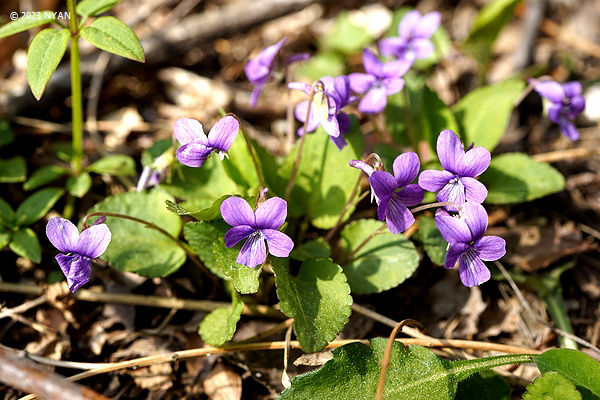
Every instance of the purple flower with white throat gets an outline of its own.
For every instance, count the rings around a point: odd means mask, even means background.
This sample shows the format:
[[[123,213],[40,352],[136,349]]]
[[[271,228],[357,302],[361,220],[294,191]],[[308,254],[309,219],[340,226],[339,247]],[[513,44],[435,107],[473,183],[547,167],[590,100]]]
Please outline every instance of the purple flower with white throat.
[[[491,153],[482,146],[475,147],[465,152],[464,147],[457,135],[452,130],[445,130],[440,133],[437,142],[437,153],[444,170],[425,170],[420,174],[418,182],[423,189],[432,192],[439,192],[436,197],[439,202],[451,202],[460,207],[466,201],[481,203],[485,200],[488,192],[484,185],[475,178],[488,168],[491,160]],[[458,211],[453,207],[445,207],[449,210]]]
[[[285,200],[277,197],[271,198],[260,204],[254,212],[246,201],[238,197],[230,197],[223,202],[220,208],[223,219],[233,227],[225,235],[226,247],[231,248],[242,240],[247,238],[237,258],[237,262],[252,268],[265,263],[267,250],[266,251],[265,241],[268,246],[269,253],[277,257],[288,257],[294,246],[293,241],[286,235],[278,230],[284,223],[287,216],[287,204]]]
[[[248,79],[255,87],[252,93],[250,103],[251,107],[255,107],[261,92],[264,85],[268,83],[274,79],[276,66],[275,59],[278,54],[287,41],[287,38],[284,38],[275,44],[268,47],[261,51],[257,57],[248,61],[245,67],[245,72]]]
[[[416,205],[422,202],[424,197],[424,191],[419,185],[410,183],[416,178],[419,171],[420,165],[419,157],[413,151],[399,155],[393,163],[393,169],[394,175],[384,171],[374,170],[370,177],[370,183],[378,201],[378,216],[381,221],[385,220],[391,232],[397,234],[401,233],[414,224],[415,220],[413,215],[407,207]]]
[[[76,226],[68,220],[63,218],[55,217],[48,222],[46,229],[46,233],[49,240],[61,253],[56,255],[56,259],[62,271],[66,277],[70,291],[74,292],[88,282],[90,278],[92,268],[91,261],[104,253],[110,243],[111,237],[111,233],[107,225],[103,223],[106,218],[104,217],[99,218],[93,225],[79,234]]]
[[[357,108],[363,113],[374,114],[383,110],[387,104],[387,96],[394,94],[402,90],[404,86],[404,79],[401,77],[410,69],[411,61],[401,60],[392,61],[387,63],[381,62],[375,54],[370,49],[364,49],[363,56],[363,63],[366,73],[353,73],[349,75],[350,87],[355,93],[365,93]]]
[[[446,258],[445,267],[449,269],[454,267],[458,260],[460,278],[463,284],[468,287],[476,286],[490,279],[490,272],[482,261],[496,261],[506,254],[506,241],[498,236],[483,236],[487,228],[488,222],[488,216],[482,204],[467,202],[461,207],[459,217],[450,216],[445,210],[440,209],[436,212],[435,221],[440,232],[446,241],[450,244]]]
[[[328,76],[319,79],[323,84],[323,88],[316,88],[314,94],[307,126],[306,127],[306,132],[314,132],[320,124],[330,136],[332,140],[340,150],[348,144],[344,137],[348,131],[350,124],[350,119],[348,115],[340,110],[353,101],[357,100],[357,97],[351,94],[350,86],[348,77],[343,75],[335,78]],[[305,123],[308,109],[308,101],[302,101],[295,107],[295,115],[298,120]],[[307,84],[297,82],[293,82],[288,85],[289,89],[300,90],[310,95],[311,90],[311,86]],[[298,135],[302,135],[305,127],[301,126],[297,131]]]
[[[409,12],[404,16],[399,25],[397,37],[384,38],[378,43],[382,54],[388,56],[394,56],[398,59],[406,60],[412,62],[415,60],[427,58],[433,53],[434,48],[430,38],[440,25],[442,15],[438,12],[432,12],[422,15],[417,9]]]
[[[580,135],[573,122],[576,116],[584,110],[585,106],[585,99],[582,94],[582,88],[580,83],[575,81],[562,84],[552,81],[541,81],[534,84],[534,89],[543,97],[548,99],[552,104],[548,110],[548,116],[554,123],[558,124],[562,132],[571,140],[577,140]]]
[[[221,161],[227,155],[227,151],[231,148],[239,132],[239,124],[236,118],[229,116],[225,116],[218,121],[212,128],[207,137],[204,133],[201,123],[195,119],[187,118],[180,118],[175,122],[174,131],[175,138],[183,145],[177,151],[177,159],[183,164],[192,167],[201,167],[213,152],[217,152]]]

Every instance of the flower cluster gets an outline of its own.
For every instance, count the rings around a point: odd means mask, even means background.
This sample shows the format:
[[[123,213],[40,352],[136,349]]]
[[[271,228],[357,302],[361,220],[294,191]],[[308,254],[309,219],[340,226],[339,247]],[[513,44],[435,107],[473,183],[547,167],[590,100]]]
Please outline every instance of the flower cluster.
[[[106,251],[111,239],[111,232],[105,223],[106,217],[99,218],[93,225],[79,234],[76,226],[68,220],[63,218],[56,217],[49,220],[46,226],[46,233],[49,240],[61,253],[56,255],[56,259],[62,271],[66,277],[70,291],[74,292],[80,288],[90,280],[92,268],[91,263],[92,259],[99,257]]]
[[[434,49],[430,39],[441,23],[441,14],[438,12],[433,12],[423,15],[417,10],[412,10],[405,14],[399,25],[397,37],[384,38],[379,42],[379,46],[383,55],[388,56],[393,56],[400,60],[406,60],[412,63],[415,60],[427,58],[433,53]]]
[[[444,170],[425,170],[418,176],[418,184],[411,183],[416,179],[420,168],[420,162],[416,153],[410,152],[399,155],[393,163],[393,174],[377,169],[365,162],[352,160],[349,165],[363,170],[368,176],[378,206],[377,210],[378,218],[386,223],[391,232],[397,234],[403,232],[415,223],[415,218],[407,207],[417,205],[423,201],[425,190],[437,193],[437,201],[453,203],[436,212],[436,221],[438,228],[450,246],[446,259],[446,268],[453,268],[458,261],[461,281],[467,286],[478,285],[490,279],[490,273],[481,260],[490,261],[497,260],[505,254],[505,239],[493,236],[483,237],[487,225],[487,214],[481,204],[487,196],[487,190],[483,184],[475,179],[488,168],[491,158],[489,151],[481,146],[474,147],[466,151],[458,136],[450,130],[440,132],[437,142],[437,152]]]
[[[576,116],[580,114],[585,108],[585,99],[582,94],[582,88],[580,82],[570,82],[562,84],[552,81],[542,81],[534,83],[534,89],[543,97],[547,99],[552,103],[548,110],[548,116],[554,123],[558,124],[562,132],[571,140],[577,140],[580,135],[573,122]]]

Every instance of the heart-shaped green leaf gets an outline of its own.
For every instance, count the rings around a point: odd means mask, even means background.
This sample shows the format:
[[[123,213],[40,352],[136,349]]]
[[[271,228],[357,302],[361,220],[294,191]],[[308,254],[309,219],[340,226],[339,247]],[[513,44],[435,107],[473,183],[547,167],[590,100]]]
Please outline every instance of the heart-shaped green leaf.
[[[229,308],[219,308],[213,311],[204,318],[200,324],[199,329],[199,333],[204,341],[209,345],[217,347],[222,345],[232,339],[236,330],[236,326],[244,309],[244,304],[235,292],[232,297],[232,306]]]
[[[186,256],[185,251],[174,242],[179,235],[182,225],[181,218],[169,212],[164,206],[165,200],[174,200],[159,189],[145,192],[128,192],[109,197],[94,206],[88,213],[99,211],[123,214],[134,217],[153,223],[170,234],[170,238],[138,222],[108,216],[106,223],[112,232],[112,239],[106,251],[102,256],[114,267],[146,276],[165,276],[175,271],[185,262]]]
[[[230,277],[233,282],[235,289],[242,294],[249,294],[256,293],[259,288],[259,277],[263,266],[258,266],[253,268],[237,263],[237,258],[242,245],[241,243],[232,248],[226,248],[224,237],[220,236],[213,244],[213,252],[217,263],[221,269],[224,275]]]
[[[540,377],[536,378],[533,384],[527,385],[527,391],[523,396],[523,400],[582,400],[582,396],[573,383],[563,375],[557,372],[550,371],[545,373]]]
[[[419,256],[412,242],[407,239],[402,235],[395,235],[386,230],[379,233],[360,249],[356,253],[348,263],[344,265],[344,272],[354,293],[361,294],[377,293],[395,287],[411,276],[418,266]],[[385,224],[380,221],[368,219],[354,221],[346,226],[341,233],[342,244],[349,255],[374,232]]]
[[[351,313],[352,298],[350,294],[350,288],[340,267],[329,259],[321,258],[311,258],[305,261],[300,268],[298,276],[294,277],[290,276],[286,260],[271,258],[271,264],[275,273],[275,280],[281,309],[286,316],[294,318],[294,331],[304,351],[310,353],[322,350],[345,326]]]
[[[48,28],[38,33],[34,38],[29,46],[26,66],[28,82],[35,97],[39,100],[43,93],[46,86],[61,60],[67,48],[68,43],[71,37],[69,30],[65,29],[59,30]]]

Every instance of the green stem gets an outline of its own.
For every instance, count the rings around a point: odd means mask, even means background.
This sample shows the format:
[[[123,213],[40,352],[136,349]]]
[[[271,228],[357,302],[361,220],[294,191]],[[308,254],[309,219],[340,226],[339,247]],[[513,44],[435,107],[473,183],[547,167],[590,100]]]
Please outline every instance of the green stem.
[[[73,215],[75,206],[75,198],[67,193],[66,198],[65,205],[63,211],[62,217],[66,219],[70,220]]]
[[[547,310],[556,327],[566,332],[573,334],[573,329],[566,311],[562,295],[562,290],[550,290],[544,294],[542,298],[547,308]],[[559,336],[560,347],[578,350],[578,346],[576,342],[568,336]]]
[[[402,91],[404,103],[402,109],[408,138],[415,152],[418,152],[418,146],[417,133],[414,126],[409,107],[410,101],[407,90],[403,89]]]
[[[341,225],[344,217],[348,209],[353,205],[355,201],[355,197],[361,184],[363,177],[362,171],[361,172],[351,194],[346,204],[341,212],[339,217],[334,227],[329,230],[324,239],[329,242],[332,238],[335,233]]]
[[[239,118],[233,113],[229,113],[225,116],[231,116],[235,118],[238,122],[240,126],[241,131],[247,146],[249,154],[250,154],[260,187],[267,188],[267,186],[264,180],[261,168],[256,157],[255,153],[249,138],[243,125]]]
[[[68,10],[71,16],[69,23],[72,38],[71,43],[71,53],[70,57],[71,73],[72,114],[72,130],[73,157],[71,163],[74,174],[79,175],[83,169],[83,117],[82,94],[80,63],[80,55],[78,43],[79,36],[75,8],[75,0],[67,0]]]
[[[186,243],[174,237],[168,232],[152,222],[135,217],[123,214],[108,212],[93,212],[86,215],[83,220],[83,226],[84,230],[88,228],[87,222],[90,217],[97,216],[101,216],[119,218],[129,220],[143,224],[150,228],[155,230],[171,240],[181,248],[183,249],[192,262],[198,266],[216,285],[219,285],[219,281],[200,261],[191,247]]]
[[[315,89],[319,84],[323,89],[324,85],[321,81],[316,81],[311,87],[307,108],[307,113],[305,121],[303,128],[303,134],[300,140],[300,143],[297,155],[289,181],[285,191],[285,199],[288,203],[291,195],[299,167],[300,162],[303,148],[307,133],[307,127],[311,110],[312,103],[314,99]]]
[[[353,258],[359,250],[363,248],[369,241],[386,228],[387,228],[387,224],[383,224],[382,226],[377,229],[368,237],[361,243],[347,256],[338,264],[342,265],[349,261],[353,259]]]

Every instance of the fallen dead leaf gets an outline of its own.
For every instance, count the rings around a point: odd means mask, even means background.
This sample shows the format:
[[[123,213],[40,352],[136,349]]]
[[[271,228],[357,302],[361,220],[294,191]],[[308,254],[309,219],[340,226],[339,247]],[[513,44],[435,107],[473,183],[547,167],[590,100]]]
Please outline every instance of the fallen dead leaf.
[[[204,391],[210,400],[232,400],[241,399],[242,393],[242,379],[232,368],[221,363],[216,363],[213,369],[208,376],[203,382]]]

